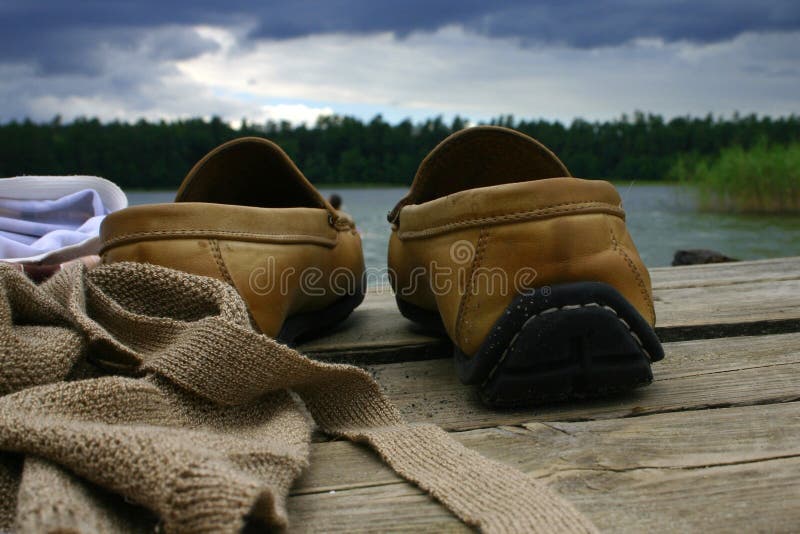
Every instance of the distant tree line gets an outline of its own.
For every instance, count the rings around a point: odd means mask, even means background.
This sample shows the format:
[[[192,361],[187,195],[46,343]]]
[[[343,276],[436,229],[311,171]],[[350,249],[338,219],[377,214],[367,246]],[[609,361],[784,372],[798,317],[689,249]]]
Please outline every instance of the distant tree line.
[[[247,135],[268,137],[281,145],[313,182],[329,184],[409,184],[422,158],[440,141],[451,133],[467,126],[467,120],[458,117],[448,124],[439,117],[415,124],[408,120],[393,125],[379,116],[367,122],[351,117],[324,116],[312,127],[281,122],[261,124],[243,123],[240,128],[234,128],[218,118],[207,120],[197,119],[169,122],[103,123],[96,119],[79,119],[64,125],[58,117],[49,123],[13,122],[0,125],[0,177],[27,174],[92,174],[109,178],[124,188],[176,188],[190,167],[210,149],[227,140]],[[702,118],[679,117],[667,121],[657,115],[636,113],[613,121],[593,122],[578,119],[568,125],[542,120],[519,120],[507,115],[494,120],[490,124],[513,127],[538,139],[557,153],[576,176],[617,180],[665,180],[678,157],[689,158],[713,157],[727,146],[751,147],[757,143],[786,144],[800,141],[800,116],[793,115],[781,118],[738,116],[726,119],[709,116]]]

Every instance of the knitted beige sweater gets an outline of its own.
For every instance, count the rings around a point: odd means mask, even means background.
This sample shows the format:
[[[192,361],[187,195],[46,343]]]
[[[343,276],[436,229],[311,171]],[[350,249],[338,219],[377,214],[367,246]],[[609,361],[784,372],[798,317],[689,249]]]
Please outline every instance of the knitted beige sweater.
[[[247,523],[280,528],[288,524],[285,502],[292,483],[308,463],[311,422],[297,396],[321,429],[329,434],[367,443],[399,474],[430,493],[464,522],[487,531],[589,532],[594,528],[572,506],[519,471],[465,449],[435,425],[408,425],[366,372],[351,366],[315,362],[251,329],[244,303],[230,286],[214,280],[148,265],[120,263],[88,271],[82,266],[69,267],[39,287],[8,266],[0,266],[0,437],[0,529],[41,532],[148,531],[159,525],[168,532],[237,532]]]

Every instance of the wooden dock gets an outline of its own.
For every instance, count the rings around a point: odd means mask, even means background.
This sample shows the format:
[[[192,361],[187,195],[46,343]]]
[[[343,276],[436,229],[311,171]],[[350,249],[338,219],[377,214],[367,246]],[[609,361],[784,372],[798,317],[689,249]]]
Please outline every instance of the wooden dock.
[[[330,336],[305,344],[299,350],[323,359],[365,365],[410,422],[435,422],[468,447],[529,472],[569,499],[605,532],[681,531],[797,532],[800,528],[800,257],[758,261],[652,270],[659,332],[667,357],[653,367],[655,382],[649,387],[609,399],[557,404],[523,410],[489,410],[480,403],[474,390],[459,383],[455,375],[448,341],[422,333],[397,312],[392,294],[384,290],[372,291],[353,317]],[[341,441],[325,441],[321,435],[312,447],[311,467],[293,488],[289,504],[292,531],[466,531],[454,516],[412,485],[399,478],[364,447]]]

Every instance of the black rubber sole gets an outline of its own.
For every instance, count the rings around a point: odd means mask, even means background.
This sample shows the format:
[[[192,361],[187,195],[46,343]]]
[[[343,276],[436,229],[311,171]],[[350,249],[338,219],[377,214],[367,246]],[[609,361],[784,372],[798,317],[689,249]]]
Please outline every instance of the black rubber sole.
[[[644,386],[652,382],[651,363],[663,359],[663,349],[654,331],[634,307],[611,286],[596,282],[582,282],[550,286],[516,297],[495,324],[476,354],[470,358],[455,348],[455,362],[459,377],[465,384],[478,384],[480,397],[488,406],[511,407],[558,401],[567,399],[603,396]],[[441,319],[432,312],[398,301],[402,314],[431,328],[441,328]]]
[[[280,342],[292,346],[299,342],[317,337],[325,333],[333,327],[347,318],[363,301],[366,289],[363,284],[356,293],[343,296],[329,306],[320,310],[293,315],[287,318],[275,339]]]

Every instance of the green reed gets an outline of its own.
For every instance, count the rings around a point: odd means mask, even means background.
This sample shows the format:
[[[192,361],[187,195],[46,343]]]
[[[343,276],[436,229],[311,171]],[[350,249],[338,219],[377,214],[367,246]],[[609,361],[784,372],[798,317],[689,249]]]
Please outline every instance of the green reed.
[[[770,145],[763,140],[747,150],[737,146],[723,149],[715,159],[700,159],[684,156],[677,160],[670,172],[670,177],[697,190],[701,210],[747,213],[800,213],[800,144],[782,145]]]

